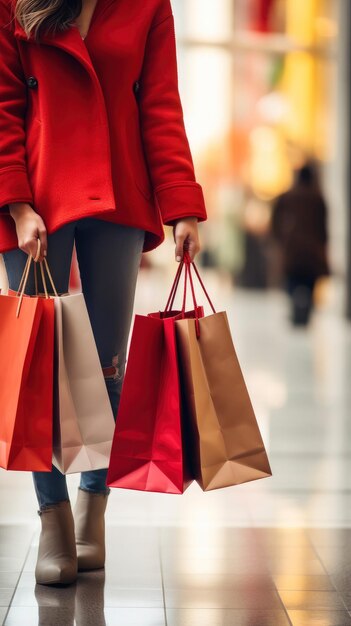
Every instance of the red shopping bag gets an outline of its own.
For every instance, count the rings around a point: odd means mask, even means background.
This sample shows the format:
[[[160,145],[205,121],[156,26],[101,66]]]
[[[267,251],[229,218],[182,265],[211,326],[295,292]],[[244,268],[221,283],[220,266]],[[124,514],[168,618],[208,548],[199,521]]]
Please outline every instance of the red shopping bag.
[[[0,467],[9,470],[36,471],[52,471],[52,423],[53,377],[54,323],[54,300],[46,298],[24,295],[26,278],[22,288],[21,297],[16,297],[17,292],[10,290],[7,295],[0,294]],[[32,257],[29,256],[21,281],[28,273]]]
[[[173,303],[183,265],[181,261],[178,269],[165,310],[143,315],[135,315],[128,358],[118,410],[107,478],[107,486],[148,491],[181,494],[189,485],[193,479],[187,460],[185,435],[182,422],[182,413],[175,333],[175,319],[194,318],[195,311],[185,311],[186,288],[185,284],[182,310],[172,310]],[[203,315],[203,307],[198,307],[197,316]]]

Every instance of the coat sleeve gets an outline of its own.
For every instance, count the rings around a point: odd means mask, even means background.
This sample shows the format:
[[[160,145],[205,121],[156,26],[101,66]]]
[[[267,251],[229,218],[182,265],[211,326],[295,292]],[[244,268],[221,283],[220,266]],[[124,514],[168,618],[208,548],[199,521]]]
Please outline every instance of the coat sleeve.
[[[15,38],[9,26],[11,18],[10,12],[2,0],[0,4],[0,214],[10,212],[7,203],[18,202],[34,202],[27,174],[25,151],[25,121],[26,99],[26,84]]]
[[[184,123],[182,106],[178,89],[178,78],[174,19],[169,0],[164,0],[162,7],[163,12],[151,26],[146,43],[142,71],[140,76],[139,105],[142,135],[146,158],[155,195],[164,224],[171,224],[173,220],[189,216],[196,216],[200,222],[206,220],[207,216],[202,188],[195,178],[194,167]]]

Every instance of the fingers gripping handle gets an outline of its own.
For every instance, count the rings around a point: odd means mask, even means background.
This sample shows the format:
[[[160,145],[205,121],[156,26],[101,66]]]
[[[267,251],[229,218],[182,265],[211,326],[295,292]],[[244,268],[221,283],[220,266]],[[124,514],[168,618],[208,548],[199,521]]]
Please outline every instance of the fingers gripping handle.
[[[36,256],[34,257],[30,254],[29,254],[23,271],[19,286],[17,291],[16,296],[19,296],[19,299],[16,312],[16,317],[20,316],[19,315],[24,293],[27,284],[31,263],[34,258],[34,260],[35,295],[38,296],[38,292],[37,273],[36,263],[40,255],[40,246],[41,244],[40,239],[37,239],[37,244],[38,244]],[[40,268],[43,285],[44,286],[45,298],[49,298],[46,281],[44,273],[43,263],[48,274],[51,285],[55,296],[58,296],[47,261],[48,260],[44,257],[43,261],[40,262]]]

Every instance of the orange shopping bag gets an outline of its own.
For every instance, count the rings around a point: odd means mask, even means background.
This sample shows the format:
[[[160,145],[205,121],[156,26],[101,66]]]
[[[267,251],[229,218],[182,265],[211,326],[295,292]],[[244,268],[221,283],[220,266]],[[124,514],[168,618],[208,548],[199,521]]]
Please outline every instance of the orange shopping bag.
[[[10,290],[8,294],[0,294],[0,467],[9,470],[36,471],[52,471],[52,426],[53,392],[54,318],[54,303],[53,299],[36,296],[27,296],[24,292],[33,256],[29,255],[24,270],[18,292]]]

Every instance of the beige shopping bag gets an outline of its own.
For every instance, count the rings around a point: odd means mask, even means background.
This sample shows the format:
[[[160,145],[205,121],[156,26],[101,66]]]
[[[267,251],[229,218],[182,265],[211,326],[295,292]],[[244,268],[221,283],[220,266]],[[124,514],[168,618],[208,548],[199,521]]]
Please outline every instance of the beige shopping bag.
[[[184,417],[185,427],[190,425],[188,436],[191,441],[193,468],[195,478],[204,491],[225,487],[259,479],[272,475],[265,448],[232,340],[226,312],[222,311],[197,319],[183,319],[175,321],[181,378],[184,401]],[[199,337],[196,332],[196,322],[198,322]]]
[[[95,341],[83,294],[65,294],[55,297],[55,362],[53,456],[53,463],[63,474],[99,469],[108,467],[115,423]]]

